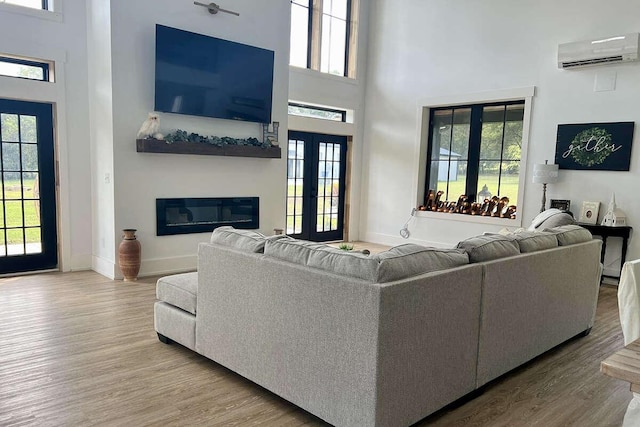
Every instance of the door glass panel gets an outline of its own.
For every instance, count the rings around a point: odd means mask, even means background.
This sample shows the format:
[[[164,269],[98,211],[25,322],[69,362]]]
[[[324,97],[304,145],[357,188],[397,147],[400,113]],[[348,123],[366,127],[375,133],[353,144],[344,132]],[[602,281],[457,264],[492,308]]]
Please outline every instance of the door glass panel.
[[[4,184],[4,199],[20,199],[22,194],[22,189],[20,179],[21,174],[17,172],[3,172]]]
[[[340,163],[340,144],[332,143],[319,143],[319,162],[318,169],[319,173],[318,186],[318,219],[316,227],[317,231],[330,231],[337,230],[338,224],[337,218],[338,210],[338,197],[340,189],[340,180],[339,182],[341,164]]]
[[[23,217],[22,200],[12,200],[10,201],[5,201],[6,219],[6,227],[23,227]]]
[[[35,227],[33,228],[26,228],[25,231],[27,241],[26,242],[26,254],[31,254],[42,253],[41,236],[41,231],[40,227]]]
[[[23,171],[37,171],[38,169],[37,145],[29,143],[30,144],[25,144],[21,144],[22,168]]]
[[[302,228],[302,208],[304,165],[304,141],[292,139],[288,143],[287,170],[287,181],[286,234],[297,234],[301,232]]]
[[[0,114],[0,125],[1,131],[0,135],[3,142],[19,142],[18,114]]]
[[[23,143],[37,143],[37,139],[36,116],[20,115],[20,141]]]
[[[4,171],[20,171],[20,143],[10,143],[2,142],[2,167]]]
[[[7,239],[7,255],[23,255],[25,252],[23,231],[22,227],[17,229],[6,229]]]

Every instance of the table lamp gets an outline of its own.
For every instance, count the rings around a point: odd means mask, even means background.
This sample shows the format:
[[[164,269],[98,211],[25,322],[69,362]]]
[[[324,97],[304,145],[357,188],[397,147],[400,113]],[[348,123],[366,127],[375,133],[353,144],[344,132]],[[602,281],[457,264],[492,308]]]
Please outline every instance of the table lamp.
[[[545,211],[546,199],[546,192],[547,184],[552,183],[556,183],[558,180],[558,176],[559,166],[556,164],[548,164],[548,160],[545,160],[545,164],[534,164],[533,181],[534,184],[543,184],[542,203],[540,211],[541,212]]]

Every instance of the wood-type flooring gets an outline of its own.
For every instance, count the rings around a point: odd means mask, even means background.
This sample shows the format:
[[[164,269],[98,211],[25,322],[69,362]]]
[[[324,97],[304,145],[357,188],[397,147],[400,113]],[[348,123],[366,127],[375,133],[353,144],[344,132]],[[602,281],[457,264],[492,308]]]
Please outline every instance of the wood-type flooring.
[[[136,282],[111,281],[93,272],[43,274],[0,279],[0,426],[247,426],[322,426],[326,423],[221,366],[179,345],[166,345],[159,342],[153,328],[153,304],[155,300],[155,278],[140,279]],[[617,311],[616,288],[602,286],[596,323],[590,336],[572,340],[493,382],[475,399],[460,401],[419,422],[417,426],[620,426],[630,397],[629,384],[599,373],[599,362],[623,346]]]

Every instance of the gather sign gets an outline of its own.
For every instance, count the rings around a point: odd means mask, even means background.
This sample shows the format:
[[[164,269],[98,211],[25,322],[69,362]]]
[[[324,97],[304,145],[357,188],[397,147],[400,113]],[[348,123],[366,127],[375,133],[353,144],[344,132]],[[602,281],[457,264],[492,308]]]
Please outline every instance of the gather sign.
[[[634,128],[634,122],[615,122],[611,123],[565,124],[558,125],[555,160],[560,169],[628,171],[630,167],[631,150]]]

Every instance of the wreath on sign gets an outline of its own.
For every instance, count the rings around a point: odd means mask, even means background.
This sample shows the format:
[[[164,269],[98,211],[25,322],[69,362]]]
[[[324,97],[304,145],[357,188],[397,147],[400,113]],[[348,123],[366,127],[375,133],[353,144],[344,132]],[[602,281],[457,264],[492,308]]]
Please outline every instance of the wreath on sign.
[[[613,153],[612,138],[611,134],[602,128],[595,127],[583,131],[577,134],[571,143],[576,149],[572,150],[571,155],[575,162],[583,166],[588,167],[601,164],[605,161],[607,157]],[[587,144],[589,144],[589,148],[587,151]],[[597,149],[595,148],[598,141]]]

